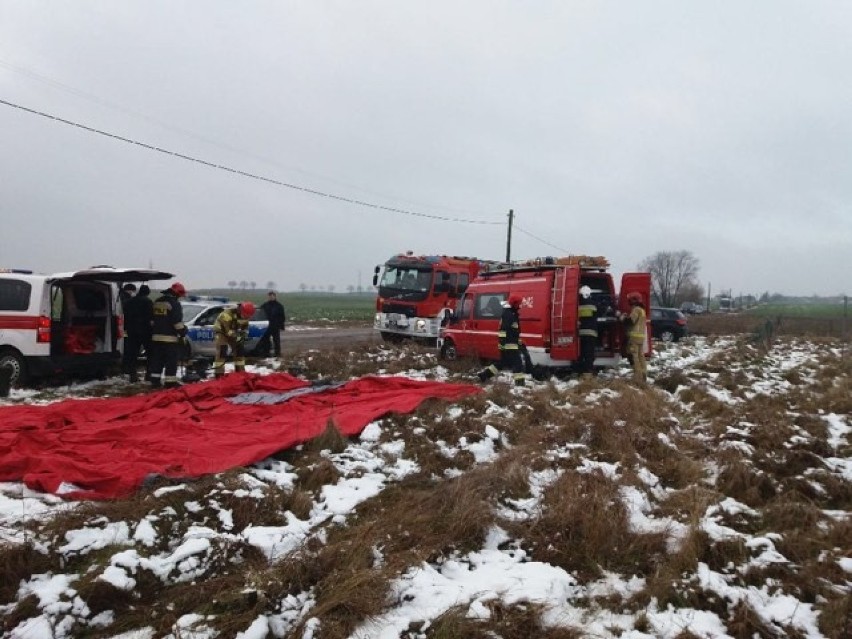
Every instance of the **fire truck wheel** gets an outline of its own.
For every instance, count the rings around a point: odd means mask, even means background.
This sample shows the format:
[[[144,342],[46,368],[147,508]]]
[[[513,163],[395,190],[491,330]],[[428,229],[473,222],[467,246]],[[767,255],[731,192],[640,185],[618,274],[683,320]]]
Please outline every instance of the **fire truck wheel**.
[[[458,355],[456,347],[454,343],[450,340],[446,340],[443,345],[440,352],[441,359],[444,359],[450,361],[454,361],[458,359]]]
[[[533,366],[530,371],[530,375],[537,381],[546,381],[551,375],[550,371],[544,367],[538,366]]]
[[[11,349],[0,350],[0,367],[4,367],[11,370],[10,378],[8,382],[10,386],[20,386],[27,381],[27,375],[26,364],[22,356],[18,351]]]

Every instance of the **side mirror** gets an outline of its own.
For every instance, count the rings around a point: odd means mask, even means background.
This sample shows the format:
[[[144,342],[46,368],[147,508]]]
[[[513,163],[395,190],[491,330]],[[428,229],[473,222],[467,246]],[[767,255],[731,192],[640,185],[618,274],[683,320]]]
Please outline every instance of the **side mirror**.
[[[375,274],[372,279],[373,286],[377,286],[378,284],[378,274]]]

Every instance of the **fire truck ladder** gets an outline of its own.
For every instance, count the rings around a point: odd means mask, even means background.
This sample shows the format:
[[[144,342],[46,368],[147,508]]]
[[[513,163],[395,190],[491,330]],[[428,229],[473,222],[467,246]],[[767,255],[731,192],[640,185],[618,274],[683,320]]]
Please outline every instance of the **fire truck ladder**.
[[[563,345],[563,339],[566,335],[563,324],[564,302],[564,294],[566,275],[566,268],[556,268],[554,275],[554,283],[552,295],[551,316],[551,325],[552,343],[554,346]]]

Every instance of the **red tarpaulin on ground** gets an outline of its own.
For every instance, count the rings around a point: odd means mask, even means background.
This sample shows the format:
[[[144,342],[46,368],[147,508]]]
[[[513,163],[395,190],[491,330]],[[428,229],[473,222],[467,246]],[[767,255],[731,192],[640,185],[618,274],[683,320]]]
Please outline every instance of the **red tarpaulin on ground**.
[[[426,398],[456,399],[481,391],[477,386],[393,377],[365,377],[334,387],[318,387],[286,374],[261,375],[238,373],[213,381],[133,397],[93,399],[71,399],[45,406],[23,405],[0,407],[0,481],[23,481],[29,488],[56,494],[64,482],[81,490],[66,492],[63,486],[62,497],[78,499],[104,499],[128,496],[149,476],[194,477],[250,464],[321,435],[331,420],[342,434],[350,436],[360,433],[367,424],[385,414],[411,412]]]

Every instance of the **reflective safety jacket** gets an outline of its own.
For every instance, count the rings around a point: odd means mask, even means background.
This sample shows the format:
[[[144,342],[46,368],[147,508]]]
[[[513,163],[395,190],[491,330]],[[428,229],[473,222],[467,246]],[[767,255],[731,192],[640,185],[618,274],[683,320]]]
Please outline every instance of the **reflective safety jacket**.
[[[219,314],[214,324],[214,331],[216,338],[223,339],[229,342],[233,342],[246,339],[248,334],[249,322],[241,317],[237,308],[227,308]]]
[[[597,327],[598,310],[595,304],[589,301],[583,300],[578,307],[579,327],[579,336],[598,337]]]
[[[634,305],[627,319],[629,325],[628,330],[628,334],[629,342],[634,343],[643,343],[646,336],[646,316],[645,309],[640,305]]]
[[[500,326],[498,330],[498,339],[500,350],[511,350],[519,348],[520,335],[519,318],[519,314],[517,310],[511,307],[503,309],[501,317]]]
[[[166,290],[153,304],[152,334],[152,341],[156,342],[177,343],[179,338],[185,335],[187,330],[183,320],[182,307],[176,295]]]

